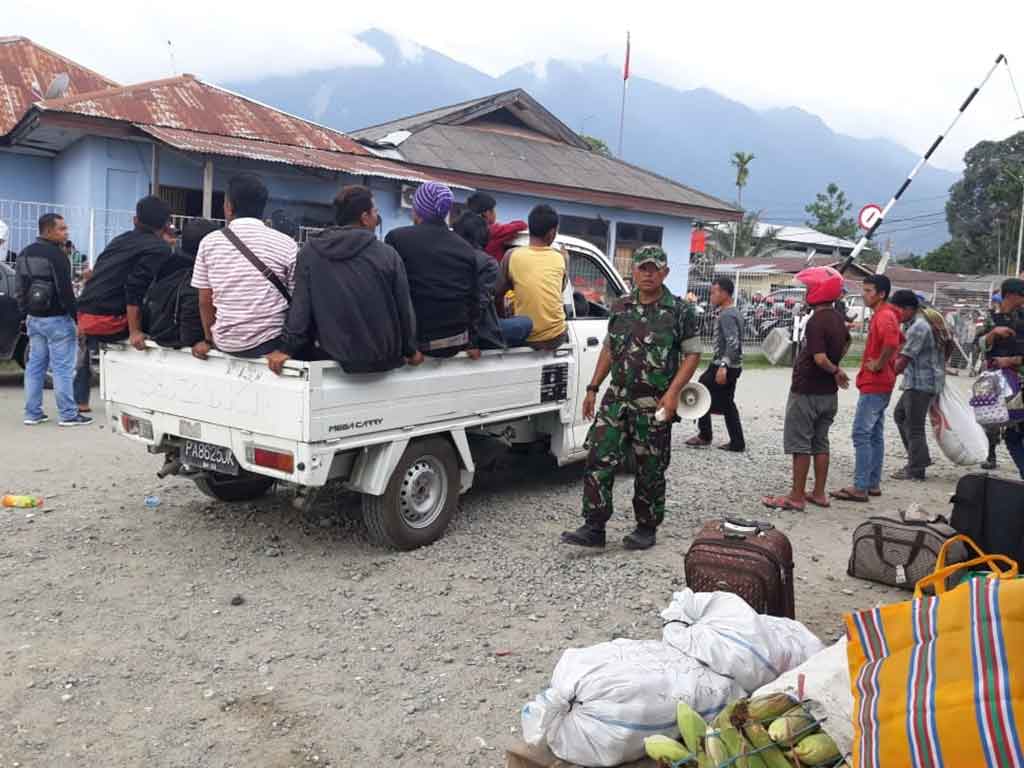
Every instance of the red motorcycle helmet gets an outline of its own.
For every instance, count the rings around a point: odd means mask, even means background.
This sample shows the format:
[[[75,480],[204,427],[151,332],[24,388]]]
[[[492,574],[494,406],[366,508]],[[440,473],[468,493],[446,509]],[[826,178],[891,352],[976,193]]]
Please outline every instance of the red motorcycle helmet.
[[[796,275],[796,280],[807,286],[806,303],[811,306],[833,302],[840,297],[844,284],[844,278],[837,270],[831,267],[824,266],[820,267],[811,267],[803,270]]]

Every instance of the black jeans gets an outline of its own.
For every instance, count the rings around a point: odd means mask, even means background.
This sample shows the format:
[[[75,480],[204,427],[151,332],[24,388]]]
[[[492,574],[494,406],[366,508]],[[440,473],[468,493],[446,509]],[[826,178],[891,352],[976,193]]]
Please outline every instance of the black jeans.
[[[229,352],[227,354],[237,357],[246,358],[258,358],[268,355],[272,352],[284,349],[283,338],[277,337],[248,350]]]
[[[935,397],[935,393],[913,390],[905,390],[894,411],[894,418],[899,430],[902,442],[907,452],[907,468],[911,473],[923,475],[924,471],[932,463],[930,456],[926,435],[926,424],[929,409]]]
[[[729,447],[737,451],[745,449],[745,440],[738,410],[735,404],[736,383],[742,372],[740,368],[727,368],[727,381],[725,385],[716,384],[715,377],[719,366],[711,365],[701,376],[699,381],[709,389],[712,397],[712,406],[710,411],[697,421],[701,439],[711,441],[713,435],[711,413],[720,413],[724,418],[729,438]]]
[[[78,341],[79,347],[73,386],[74,396],[77,404],[88,407],[90,400],[90,393],[92,382],[91,356],[98,353],[100,340],[96,337],[79,337]]]

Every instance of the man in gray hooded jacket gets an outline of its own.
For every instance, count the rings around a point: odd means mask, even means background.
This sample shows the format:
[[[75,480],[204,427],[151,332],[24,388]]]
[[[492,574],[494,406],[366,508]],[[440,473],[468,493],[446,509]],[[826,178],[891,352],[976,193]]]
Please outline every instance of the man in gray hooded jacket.
[[[329,228],[304,246],[297,258],[296,283],[283,337],[283,348],[268,355],[268,365],[279,374],[285,362],[294,357],[325,357],[338,362],[346,373],[384,372],[406,364],[417,365],[423,361],[423,355],[417,350],[415,318],[404,264],[394,249],[380,241],[374,233],[380,218],[370,190],[362,186],[347,186],[340,191],[334,201],[336,227]]]

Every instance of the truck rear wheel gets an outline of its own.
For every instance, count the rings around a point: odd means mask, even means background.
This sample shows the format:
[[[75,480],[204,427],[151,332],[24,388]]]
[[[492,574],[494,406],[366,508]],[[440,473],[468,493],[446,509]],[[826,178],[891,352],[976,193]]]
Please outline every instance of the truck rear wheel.
[[[276,482],[273,478],[251,473],[241,470],[237,477],[231,475],[208,472],[194,478],[194,482],[200,491],[208,497],[227,502],[235,502],[251,500],[264,496]]]
[[[459,466],[454,448],[447,439],[434,437],[415,441],[408,446],[393,473],[384,494],[380,496],[362,495],[362,508],[370,539],[375,544],[402,550],[410,550],[432,543],[442,536],[454,512],[459,493]]]

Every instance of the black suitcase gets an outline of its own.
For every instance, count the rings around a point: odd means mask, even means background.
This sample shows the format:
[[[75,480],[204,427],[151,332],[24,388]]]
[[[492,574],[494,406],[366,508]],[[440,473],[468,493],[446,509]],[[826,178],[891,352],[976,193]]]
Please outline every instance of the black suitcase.
[[[985,474],[967,474],[959,480],[955,493],[951,500],[954,505],[950,523],[955,530],[972,538],[986,554],[1001,554],[1015,560],[1019,565],[1024,566],[1024,482],[998,478]]]

